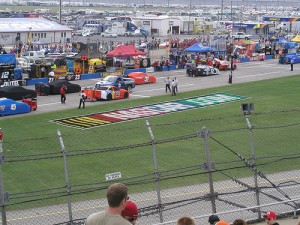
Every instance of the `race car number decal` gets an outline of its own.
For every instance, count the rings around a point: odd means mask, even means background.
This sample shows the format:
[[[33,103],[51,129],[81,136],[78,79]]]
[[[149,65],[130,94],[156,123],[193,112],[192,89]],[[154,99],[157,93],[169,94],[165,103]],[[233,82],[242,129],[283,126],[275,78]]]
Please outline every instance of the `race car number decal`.
[[[115,94],[116,97],[120,97],[120,91],[116,91]]]
[[[11,104],[10,110],[11,109],[12,110],[16,110],[16,104]]]
[[[144,82],[148,82],[149,81],[149,77],[147,76],[144,77]]]

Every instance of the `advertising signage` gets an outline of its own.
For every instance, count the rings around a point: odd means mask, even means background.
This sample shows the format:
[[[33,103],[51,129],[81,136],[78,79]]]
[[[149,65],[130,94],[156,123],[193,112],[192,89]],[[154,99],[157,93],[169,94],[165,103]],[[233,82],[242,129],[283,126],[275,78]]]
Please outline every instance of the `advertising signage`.
[[[295,22],[300,21],[300,17],[289,18],[281,17],[263,17],[263,21],[267,21],[270,22],[274,21],[281,22]]]

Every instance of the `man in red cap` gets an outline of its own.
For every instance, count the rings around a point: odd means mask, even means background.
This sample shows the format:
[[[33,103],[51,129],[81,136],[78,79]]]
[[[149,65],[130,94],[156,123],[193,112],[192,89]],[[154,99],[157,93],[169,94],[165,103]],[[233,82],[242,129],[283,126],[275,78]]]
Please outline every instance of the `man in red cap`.
[[[264,216],[266,223],[266,225],[279,225],[276,221],[277,217],[275,212],[274,211],[271,211],[267,212]]]
[[[138,217],[138,210],[137,205],[133,202],[129,200],[126,203],[124,210],[121,213],[121,215],[132,224],[135,225],[136,223],[136,221]]]

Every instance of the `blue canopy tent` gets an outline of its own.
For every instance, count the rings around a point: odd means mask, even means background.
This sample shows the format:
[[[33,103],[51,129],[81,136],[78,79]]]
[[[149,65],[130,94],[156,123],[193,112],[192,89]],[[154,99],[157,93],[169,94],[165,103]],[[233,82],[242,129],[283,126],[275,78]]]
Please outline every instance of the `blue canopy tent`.
[[[290,41],[288,39],[283,37],[280,37],[276,39],[276,44],[285,44]]]
[[[200,43],[195,43],[195,44],[183,50],[186,52],[202,53],[207,52],[213,51],[213,49],[212,48],[208,46],[204,46]]]

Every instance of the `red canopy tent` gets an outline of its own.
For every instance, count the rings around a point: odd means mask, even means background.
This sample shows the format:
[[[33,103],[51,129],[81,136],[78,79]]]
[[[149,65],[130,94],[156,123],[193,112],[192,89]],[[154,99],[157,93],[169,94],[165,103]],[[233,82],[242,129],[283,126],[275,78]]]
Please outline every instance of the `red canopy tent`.
[[[141,51],[140,51],[133,46],[131,45],[125,46],[127,45],[122,45],[124,46],[119,46],[113,50],[107,53],[106,56],[115,57],[124,57],[131,56],[146,55],[146,53]]]

